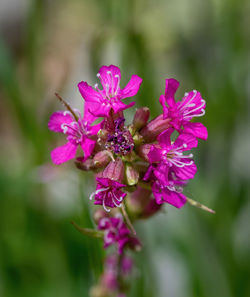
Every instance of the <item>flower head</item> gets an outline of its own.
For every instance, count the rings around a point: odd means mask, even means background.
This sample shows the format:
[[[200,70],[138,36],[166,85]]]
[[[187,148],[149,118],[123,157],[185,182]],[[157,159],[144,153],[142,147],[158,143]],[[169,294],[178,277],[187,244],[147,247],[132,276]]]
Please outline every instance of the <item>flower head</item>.
[[[108,117],[111,110],[112,110],[116,113],[124,110],[134,105],[134,101],[127,105],[120,100],[128,97],[132,97],[136,95],[142,82],[142,79],[136,75],[133,75],[127,85],[122,89],[120,87],[121,74],[119,68],[113,65],[109,66],[102,66],[96,76],[100,79],[101,86],[102,84],[102,89],[99,89],[98,84],[95,84],[94,89],[85,82],[81,81],[78,85],[79,90],[82,96],[86,102],[92,102],[89,106],[89,112],[95,116],[102,117]]]
[[[159,100],[163,108],[163,118],[166,119],[168,118],[171,119],[171,124],[177,131],[187,133],[194,135],[196,137],[207,140],[207,129],[203,124],[190,122],[194,117],[202,117],[205,113],[206,102],[198,91],[194,90],[185,94],[184,98],[180,102],[176,102],[174,97],[177,90],[179,86],[179,82],[177,80],[170,78],[172,79],[166,79],[165,95],[161,95]]]
[[[48,126],[50,130],[60,133],[64,133],[67,137],[67,143],[54,149],[51,154],[52,161],[56,164],[60,164],[72,159],[75,158],[78,146],[82,146],[81,147],[84,153],[84,161],[89,158],[93,151],[95,146],[96,141],[90,138],[91,136],[96,135],[100,128],[101,123],[93,126],[89,125],[96,119],[92,115],[88,113],[85,106],[85,113],[82,119],[81,114],[78,110],[75,110],[73,115],[70,111],[58,111],[52,114],[49,121]]]
[[[174,143],[171,143],[171,138],[172,128],[166,131],[161,133],[157,138],[158,144],[152,145],[150,150],[148,156],[150,163],[158,164],[154,167],[154,174],[157,178],[162,184],[167,184],[170,170],[175,177],[182,180],[192,179],[197,171],[194,161],[192,160],[193,154],[184,155],[183,152],[197,146],[198,142],[196,138],[189,134],[182,134],[178,136]],[[152,170],[152,167],[149,169]]]
[[[127,186],[109,178],[103,178],[97,177],[96,179],[97,183],[97,187],[95,192],[91,194],[90,199],[91,201],[94,196],[95,200],[94,204],[98,205],[102,205],[104,209],[108,212],[111,210],[106,207],[114,208],[115,207],[120,207],[123,200],[126,196],[127,194],[121,191],[121,188]]]
[[[104,248],[106,248],[113,244],[117,244],[118,248],[118,252],[121,254],[126,244],[129,243],[130,239],[130,232],[123,221],[123,219],[122,215],[118,214],[116,217],[104,218],[100,220],[98,225],[98,229],[104,231]]]
[[[129,153],[133,150],[134,144],[133,139],[130,133],[127,129],[124,129],[123,125],[125,121],[125,119],[121,117],[120,117],[114,121],[115,127],[113,132],[108,135],[108,138],[106,143],[105,148],[108,149],[112,150],[115,154],[125,155]]]

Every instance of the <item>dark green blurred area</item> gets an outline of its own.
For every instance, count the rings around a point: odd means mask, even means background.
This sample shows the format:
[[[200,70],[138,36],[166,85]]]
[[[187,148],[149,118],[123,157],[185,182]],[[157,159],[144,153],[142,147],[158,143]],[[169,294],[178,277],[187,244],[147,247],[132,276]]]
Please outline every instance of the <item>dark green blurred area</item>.
[[[186,90],[198,89],[207,101],[207,112],[202,121],[208,127],[209,137],[207,142],[201,142],[195,153],[199,173],[184,192],[191,198],[197,200],[216,210],[216,216],[188,206],[179,211],[167,206],[166,212],[146,221],[138,222],[136,226],[144,244],[144,251],[136,256],[137,267],[129,296],[152,297],[245,297],[250,296],[250,203],[249,198],[250,168],[249,105],[250,87],[250,1],[152,0],[86,0],[24,1],[1,1],[0,8],[1,37],[0,42],[0,129],[1,133],[0,188],[0,296],[7,297],[18,296],[23,297],[88,296],[89,288],[96,283],[101,272],[103,255],[101,243],[84,237],[76,231],[70,223],[74,219],[80,226],[93,227],[91,215],[93,211],[87,198],[94,188],[91,174],[80,174],[74,167],[73,163],[56,167],[51,164],[49,151],[59,143],[63,143],[63,137],[47,131],[47,121],[52,112],[61,108],[53,94],[57,91],[73,105],[82,108],[82,100],[77,90],[77,82],[87,80],[92,84],[96,82],[95,74],[101,65],[118,64],[121,68],[123,86],[131,74],[135,73],[143,78],[143,84],[137,98],[137,106],[149,106],[153,117],[162,111],[158,99],[164,91],[164,79],[174,77],[182,83],[178,95],[180,99]]]

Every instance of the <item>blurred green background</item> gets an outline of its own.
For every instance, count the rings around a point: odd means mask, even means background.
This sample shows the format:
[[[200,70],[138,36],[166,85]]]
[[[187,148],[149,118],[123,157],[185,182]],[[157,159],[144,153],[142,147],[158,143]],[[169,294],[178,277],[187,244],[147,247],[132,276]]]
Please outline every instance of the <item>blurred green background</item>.
[[[77,83],[83,79],[92,84],[96,82],[95,75],[102,64],[115,64],[121,66],[123,86],[133,72],[144,79],[137,101],[137,107],[146,105],[150,107],[152,117],[162,111],[157,99],[164,91],[164,78],[174,77],[182,83],[177,97],[193,89],[199,90],[207,102],[207,112],[202,121],[208,127],[209,137],[207,142],[201,142],[194,155],[199,169],[196,177],[184,191],[189,197],[199,201],[216,210],[215,216],[189,206],[177,210],[170,206],[162,213],[147,221],[138,222],[136,227],[144,243],[144,251],[136,256],[137,267],[129,296],[144,297],[250,297],[250,202],[249,198],[250,168],[249,106],[250,82],[250,2],[246,0],[119,0],[0,0],[0,129],[1,133],[0,182],[0,297],[50,297],[87,296],[91,286],[96,283],[101,271],[103,255],[101,243],[84,237],[73,228],[69,221],[75,220],[81,226],[92,227],[91,209],[88,197],[94,188],[91,174],[81,174],[74,167],[73,162],[59,167],[53,166],[50,159],[50,152],[55,145],[63,143],[64,137],[47,131],[47,124],[50,113],[61,108],[53,93],[58,92],[74,106],[82,109],[83,101],[77,89]]]

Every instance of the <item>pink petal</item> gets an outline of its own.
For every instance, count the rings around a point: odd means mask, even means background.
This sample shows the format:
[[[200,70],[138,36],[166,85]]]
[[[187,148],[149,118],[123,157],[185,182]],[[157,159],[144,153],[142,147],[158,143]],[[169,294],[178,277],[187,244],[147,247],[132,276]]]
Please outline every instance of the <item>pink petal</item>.
[[[175,169],[174,169],[176,177],[182,180],[193,179],[196,173],[197,169],[197,168],[194,162],[193,163],[193,164],[182,167],[175,167]],[[188,163],[192,160],[188,159],[182,159],[182,162],[184,162]]]
[[[170,106],[174,106],[176,103],[175,104],[175,99],[174,97],[177,90],[179,86],[179,82],[176,80],[172,78],[168,79],[166,79],[165,90],[165,99],[168,105]]]
[[[180,208],[184,206],[187,200],[185,196],[181,193],[176,192],[172,191],[166,191],[165,193],[164,191],[163,198],[164,202],[166,202],[176,207],[176,208]]]
[[[93,140],[88,138],[85,138],[83,142],[81,143],[81,147],[84,152],[84,157],[83,162],[85,162],[91,155],[94,149],[96,143],[97,142]]]
[[[110,94],[115,93],[116,89],[120,86],[119,85],[121,79],[121,75],[120,70],[117,66],[111,65],[109,66],[102,66],[99,71],[100,76],[100,80],[103,87],[103,89],[107,90],[108,87],[108,91]]]
[[[153,145],[152,145],[148,154],[148,158],[150,163],[153,163],[160,162],[162,158],[162,150],[159,148],[157,148]]]
[[[130,80],[126,86],[121,90],[119,96],[121,99],[134,96],[136,95],[139,89],[142,82],[142,80],[139,76],[135,75],[132,75]]]
[[[186,120],[190,120],[194,117],[203,114],[204,111],[206,107],[206,104],[201,95],[200,92],[198,92],[194,90],[194,91],[189,92],[181,101],[177,103],[178,107],[178,109],[184,116]]]
[[[90,112],[90,108],[92,104],[93,107],[93,102],[85,101],[84,108],[84,113],[83,120],[89,123],[89,124],[93,122],[97,119],[97,117],[93,115],[94,114]]]
[[[103,121],[100,123],[89,127],[89,131],[91,135],[97,135],[97,134],[101,128],[101,127],[103,123]]]
[[[154,174],[160,183],[161,184],[168,184],[168,178],[169,170],[169,166],[165,164],[160,164],[159,166],[158,164],[156,171],[155,169]]]
[[[82,96],[85,101],[96,102],[100,103],[101,97],[100,93],[95,90],[85,82],[84,83],[83,81],[78,84],[78,88]]]
[[[163,117],[165,120],[168,116],[168,108],[165,103],[166,101],[165,96],[163,95],[161,95],[159,99],[160,104],[162,105],[163,111]]]
[[[112,107],[115,113],[117,113],[121,111],[125,110],[131,107],[136,103],[134,102],[132,102],[128,104],[124,104],[121,100],[120,102],[116,102],[112,104]]]
[[[198,140],[193,135],[184,133],[182,134],[180,134],[174,143],[174,147],[181,147],[182,145],[182,151],[190,150],[191,149],[198,146]]]
[[[51,153],[51,157],[54,164],[58,165],[68,161],[69,160],[73,159],[75,157],[77,149],[77,146],[69,142],[62,146],[55,148]]]
[[[166,130],[161,133],[157,138],[157,140],[161,146],[162,147],[170,146],[171,144],[171,134],[173,133],[174,129],[170,128]]]
[[[205,140],[207,139],[208,135],[207,128],[201,123],[186,122],[184,126],[184,132],[187,133],[191,134],[198,138]]]
[[[61,127],[62,124],[69,124],[73,122],[74,121],[72,117],[69,113],[68,111],[57,111],[52,114],[48,123],[48,127],[51,131],[63,133],[63,129]]]

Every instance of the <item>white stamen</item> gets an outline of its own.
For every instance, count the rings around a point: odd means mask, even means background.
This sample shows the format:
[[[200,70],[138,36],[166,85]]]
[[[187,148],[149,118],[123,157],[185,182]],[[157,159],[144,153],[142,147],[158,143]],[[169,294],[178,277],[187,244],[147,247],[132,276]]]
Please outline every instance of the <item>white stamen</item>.
[[[105,204],[105,200],[106,200],[107,193],[105,193],[105,195],[103,199],[103,207],[106,212],[110,212],[110,209],[107,208]]]
[[[117,78],[118,81],[117,82],[116,90],[114,92],[115,97],[116,96],[118,91],[120,87],[120,78],[118,74],[117,75],[116,73],[115,78]]]
[[[92,200],[94,196],[101,192],[105,191],[109,189],[109,187],[105,188],[102,188],[95,191],[90,195],[89,199]]]
[[[61,129],[62,129],[64,134],[66,134],[68,130],[68,128],[64,122],[62,125],[61,123]]]
[[[67,110],[63,112],[64,117],[65,116],[68,115],[72,115],[70,114],[72,113]]]
[[[183,145],[184,148],[187,148],[187,144],[185,142]]]
[[[109,85],[107,84],[105,85],[106,89],[105,87],[106,96],[109,100],[110,99],[109,92]]]
[[[205,104],[205,100],[202,99],[201,101],[201,105],[193,109],[185,111],[184,112],[183,114],[184,118],[188,116],[190,114],[198,110],[204,106]],[[195,117],[199,116],[198,117],[203,115],[205,114],[205,110],[203,109],[201,109],[201,113],[203,114],[195,115],[191,115]]]
[[[195,90],[193,90],[193,95],[189,100],[188,99],[186,103],[184,99],[180,104],[178,108],[179,108],[179,111],[181,111],[187,107],[193,100],[196,96],[197,95],[197,91]]]
[[[104,239],[105,243],[110,244],[108,243],[112,243],[112,238],[108,237],[109,230],[105,230],[104,235]]]

